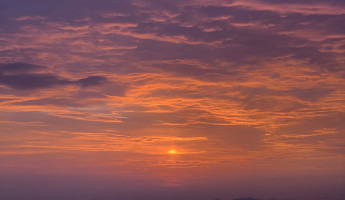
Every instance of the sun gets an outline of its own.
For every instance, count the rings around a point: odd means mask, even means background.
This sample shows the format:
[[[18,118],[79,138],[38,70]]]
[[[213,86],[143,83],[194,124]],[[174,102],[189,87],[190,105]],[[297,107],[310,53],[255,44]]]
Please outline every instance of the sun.
[[[167,152],[170,154],[177,154],[177,151],[173,149],[172,149]]]

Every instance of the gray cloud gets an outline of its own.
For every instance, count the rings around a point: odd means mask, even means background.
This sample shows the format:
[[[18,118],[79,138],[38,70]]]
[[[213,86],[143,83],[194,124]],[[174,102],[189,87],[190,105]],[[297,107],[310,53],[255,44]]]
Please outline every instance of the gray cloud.
[[[75,81],[67,79],[58,75],[53,74],[49,73],[33,73],[34,70],[43,68],[43,67],[25,63],[11,63],[9,64],[4,64],[0,66],[0,84],[6,85],[15,89],[24,90],[29,90],[46,88],[50,88],[56,86],[73,85],[79,85],[83,87],[98,85],[104,82],[106,79],[105,77],[97,76],[90,76],[86,78]]]

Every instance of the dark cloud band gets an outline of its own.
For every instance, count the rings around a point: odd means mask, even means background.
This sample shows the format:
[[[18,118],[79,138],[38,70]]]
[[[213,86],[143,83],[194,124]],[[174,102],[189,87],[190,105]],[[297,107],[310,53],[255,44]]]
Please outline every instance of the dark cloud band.
[[[74,81],[51,73],[32,73],[38,69],[43,69],[45,68],[40,66],[24,63],[12,63],[8,64],[4,64],[0,66],[0,84],[2,84],[15,89],[24,90],[29,90],[46,88],[50,88],[55,86],[74,85],[79,85],[83,87],[87,87],[101,84],[107,80],[105,77],[99,76],[92,76]]]

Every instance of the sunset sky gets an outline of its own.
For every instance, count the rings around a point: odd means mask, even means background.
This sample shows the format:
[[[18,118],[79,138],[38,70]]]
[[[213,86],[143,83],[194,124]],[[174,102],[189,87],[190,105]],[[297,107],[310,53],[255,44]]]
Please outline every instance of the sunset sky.
[[[0,0],[0,200],[213,200],[217,198],[224,200],[245,197],[285,200],[345,200],[345,1],[341,0]]]

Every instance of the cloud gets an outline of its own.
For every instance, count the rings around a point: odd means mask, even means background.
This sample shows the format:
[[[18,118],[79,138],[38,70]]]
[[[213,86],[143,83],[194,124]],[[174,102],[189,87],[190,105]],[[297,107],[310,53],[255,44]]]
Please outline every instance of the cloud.
[[[1,75],[0,78],[0,83],[5,85],[16,89],[27,90],[37,89],[44,88],[49,88],[54,86],[71,84],[72,82],[66,79],[63,79],[54,75],[46,74],[19,74],[17,75]]]
[[[78,103],[74,101],[76,100],[72,99],[62,98],[43,98],[41,99],[37,99],[24,101],[13,103],[15,105],[40,105],[40,106],[45,105],[49,105],[66,106],[75,107],[82,106]]]
[[[97,76],[90,76],[86,78],[75,81],[50,73],[31,73],[35,70],[40,69],[44,69],[44,67],[34,65],[25,63],[12,63],[8,64],[4,64],[0,66],[0,84],[6,85],[15,89],[24,90],[30,90],[46,88],[50,88],[56,86],[75,85],[79,85],[83,87],[95,86],[103,83],[106,79],[105,77]]]
[[[23,72],[32,71],[40,69],[43,69],[44,67],[36,65],[25,63],[11,63],[7,64],[4,64],[0,65],[0,73],[5,72]]]
[[[46,18],[39,16],[23,16],[16,18],[15,21],[30,21],[41,20],[45,20]]]
[[[345,14],[344,8],[344,4],[337,5],[339,6],[326,4],[321,2],[317,3],[306,3],[303,1],[296,3],[286,3],[282,2],[276,3],[268,3],[264,1],[250,0],[252,1],[236,1],[230,5],[233,6],[243,6],[243,7],[255,10],[266,10],[285,14],[286,13],[298,13],[306,15],[321,15],[319,14],[328,15],[340,15]]]
[[[105,77],[99,76],[89,76],[89,77],[82,79],[81,79],[76,82],[79,83],[81,86],[86,87],[95,85],[99,85],[103,83],[107,80]]]

